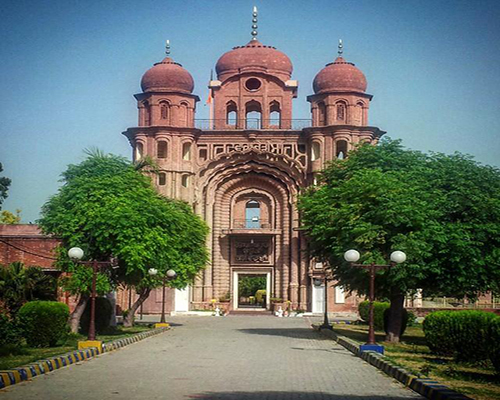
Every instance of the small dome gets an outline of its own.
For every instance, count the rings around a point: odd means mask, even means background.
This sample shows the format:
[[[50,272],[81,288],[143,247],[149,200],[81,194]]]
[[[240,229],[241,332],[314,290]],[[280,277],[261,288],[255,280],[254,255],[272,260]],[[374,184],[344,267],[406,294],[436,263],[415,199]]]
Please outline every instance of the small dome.
[[[342,91],[365,92],[367,87],[367,82],[363,73],[352,63],[348,62],[342,57],[338,57],[334,62],[326,65],[316,76],[313,82],[313,89],[316,94],[320,94],[335,91]]]
[[[241,69],[247,67],[254,67],[263,68],[283,74],[290,78],[293,68],[292,64],[287,55],[278,50],[274,47],[261,44],[258,40],[252,39],[247,45],[234,47],[231,51],[227,52],[220,57],[216,65],[216,71],[218,76],[233,72],[237,72]]]
[[[157,63],[144,74],[141,81],[141,87],[143,92],[166,91],[186,93],[192,93],[194,86],[194,81],[191,75],[187,70],[183,68],[181,64],[174,62],[169,56],[161,62]]]

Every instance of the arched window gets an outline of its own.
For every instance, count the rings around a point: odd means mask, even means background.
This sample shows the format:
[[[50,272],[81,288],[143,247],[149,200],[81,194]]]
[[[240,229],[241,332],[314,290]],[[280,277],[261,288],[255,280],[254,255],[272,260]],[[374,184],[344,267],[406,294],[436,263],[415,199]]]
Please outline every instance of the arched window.
[[[188,188],[189,186],[190,180],[190,176],[186,174],[182,176],[181,183],[183,187]]]
[[[166,174],[164,173],[159,173],[158,176],[158,184],[159,186],[163,186],[166,185]]]
[[[183,144],[182,151],[182,159],[185,160],[191,160],[191,144],[190,142],[186,142]]]
[[[269,125],[273,127],[280,127],[281,125],[281,115],[280,104],[276,101],[272,101],[270,104],[270,108]]]
[[[339,140],[337,141],[336,142],[336,146],[335,153],[337,158],[339,159],[343,159],[346,157],[347,153],[347,141],[343,140]]]
[[[186,102],[182,102],[180,103],[179,112],[179,122],[181,126],[187,126],[188,120],[188,105]]]
[[[253,229],[260,228],[260,202],[253,200],[251,200],[246,203],[245,212],[245,227],[249,229]]]
[[[326,106],[324,102],[320,102],[319,104],[318,102],[318,125],[321,126],[325,126],[327,123],[327,117]]]
[[[227,104],[226,109],[226,124],[232,126],[236,126],[237,124],[237,117],[238,119],[237,111],[237,107],[235,102],[230,100]]]
[[[340,102],[336,103],[336,117],[337,121],[344,121],[348,118],[346,118],[347,108],[345,103],[343,102]]]
[[[363,123],[363,108],[364,104],[362,102],[358,102],[356,105],[356,110],[355,114],[356,122],[357,124],[362,125]]]
[[[167,122],[169,118],[169,104],[166,102],[161,102],[160,105],[160,118],[163,122]]]
[[[261,120],[262,110],[261,105],[259,102],[252,100],[246,104],[245,110],[246,124],[246,129],[261,129]]]
[[[144,103],[143,101],[144,110],[143,108],[143,113],[144,119],[143,117],[144,122],[144,126],[149,126],[151,123],[151,113],[150,106],[149,102],[145,101]]]
[[[135,160],[137,161],[142,159],[144,152],[144,146],[142,142],[136,142],[135,151]]]
[[[311,161],[313,161],[318,160],[321,156],[320,152],[321,150],[321,146],[319,142],[314,142],[312,143],[311,154]]]
[[[157,158],[161,158],[162,159],[167,158],[168,145],[166,141],[158,141],[157,146]]]

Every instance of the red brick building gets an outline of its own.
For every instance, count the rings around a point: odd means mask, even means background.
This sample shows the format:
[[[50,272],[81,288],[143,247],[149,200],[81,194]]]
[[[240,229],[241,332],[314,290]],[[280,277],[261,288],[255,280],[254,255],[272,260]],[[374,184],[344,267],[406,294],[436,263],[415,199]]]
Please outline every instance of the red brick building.
[[[199,97],[193,93],[194,83],[190,73],[168,55],[144,74],[141,82],[142,92],[135,95],[139,112],[138,126],[130,128],[123,134],[130,140],[135,161],[147,155],[155,159],[160,169],[155,184],[159,192],[167,196],[182,199],[192,204],[195,211],[204,218],[211,230],[207,245],[211,256],[210,263],[187,291],[172,297],[171,309],[198,309],[210,306],[212,299],[231,298],[231,309],[241,308],[237,285],[244,276],[265,276],[268,295],[265,306],[270,309],[270,298],[278,298],[290,301],[293,308],[318,312],[323,310],[324,287],[321,282],[322,266],[310,258],[295,204],[300,190],[315,183],[317,174],[329,160],[344,156],[357,144],[363,142],[376,143],[385,132],[368,124],[368,112],[372,95],[366,93],[367,83],[365,76],[356,66],[342,58],[342,44],[337,58],[318,72],[313,82],[313,92],[306,98],[311,106],[311,119],[294,120],[292,103],[297,96],[298,82],[292,76],[292,63],[286,54],[271,46],[262,44],[254,37],[245,45],[235,47],[220,57],[216,65],[217,77],[209,82],[211,114],[210,120],[196,120],[196,107]],[[345,296],[341,287],[329,287],[329,309],[333,312],[347,312],[356,310],[357,298]]]

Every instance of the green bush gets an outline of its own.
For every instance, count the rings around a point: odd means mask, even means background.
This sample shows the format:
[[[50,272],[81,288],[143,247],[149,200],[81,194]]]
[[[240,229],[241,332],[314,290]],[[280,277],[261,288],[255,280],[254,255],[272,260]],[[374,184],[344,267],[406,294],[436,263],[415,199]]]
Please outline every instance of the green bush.
[[[9,345],[17,345],[21,340],[21,336],[18,328],[14,321],[9,318],[6,314],[0,313],[0,346]]]
[[[408,318],[407,325],[409,327],[415,326],[417,322],[416,321],[417,316],[411,311],[407,311]]]
[[[264,299],[264,298],[266,295],[266,290],[258,290],[255,294],[256,300],[258,304],[259,304],[263,303]]]
[[[63,303],[52,301],[35,301],[26,303],[22,306],[17,315],[20,329],[29,346],[34,347],[44,347],[55,346],[57,342],[65,338],[68,333],[68,328],[67,323],[69,315],[69,309],[67,305]]]
[[[424,334],[428,345],[432,352],[442,355],[453,355],[458,361],[479,361],[488,359],[491,347],[490,330],[490,323],[498,317],[493,313],[473,310],[464,310],[462,311],[439,311],[429,314],[425,319],[423,325]]]
[[[112,306],[110,302],[107,298],[101,297],[97,297],[95,307],[95,324],[96,334],[101,334],[106,332],[109,330],[112,313]],[[90,311],[91,303],[90,298],[80,320],[80,332],[87,334],[88,332],[90,320]]]
[[[400,338],[404,333],[408,325],[410,314],[407,310],[403,308],[403,314],[401,327],[400,334]],[[387,335],[388,331],[389,313],[389,308],[388,308],[384,310],[383,319],[384,317],[384,330]],[[414,315],[412,312],[413,317],[414,319]]]
[[[390,303],[384,302],[380,302],[374,301],[374,326],[376,330],[384,330],[384,311],[390,307]],[[358,310],[361,318],[364,322],[368,323],[369,319],[369,301],[362,301],[358,306]]]
[[[490,351],[489,356],[492,363],[497,373],[500,374],[500,317],[497,317],[490,322],[489,331],[489,335]]]

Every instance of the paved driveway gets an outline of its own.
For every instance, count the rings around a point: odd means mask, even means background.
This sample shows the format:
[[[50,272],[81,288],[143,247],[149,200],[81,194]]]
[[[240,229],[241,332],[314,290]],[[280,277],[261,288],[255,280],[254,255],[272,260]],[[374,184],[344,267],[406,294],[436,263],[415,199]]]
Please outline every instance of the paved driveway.
[[[345,399],[350,400],[422,398],[353,355],[332,341],[325,339],[309,328],[310,321],[306,318],[280,318],[260,316],[230,316],[221,318],[189,316],[169,318],[176,326],[170,331],[80,364],[76,364],[0,391],[0,400],[36,400],[179,399],[252,399],[266,400],[285,399]]]

